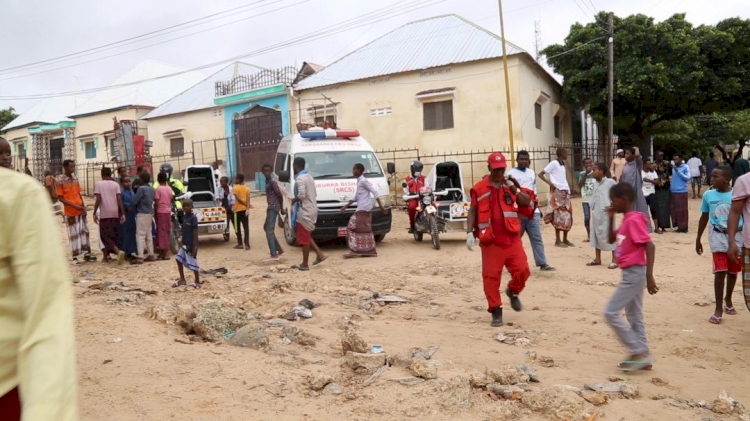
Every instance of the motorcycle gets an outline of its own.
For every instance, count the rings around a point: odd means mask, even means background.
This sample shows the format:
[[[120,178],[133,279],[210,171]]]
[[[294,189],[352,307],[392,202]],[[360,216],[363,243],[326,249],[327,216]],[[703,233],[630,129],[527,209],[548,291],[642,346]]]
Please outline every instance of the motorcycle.
[[[414,199],[418,200],[417,214],[415,215],[415,219],[413,236],[416,241],[421,242],[425,233],[431,236],[433,248],[440,251],[440,240],[439,235],[441,230],[437,215],[437,208],[438,204],[435,201],[435,196],[430,186],[421,187],[418,195],[404,195],[403,198],[406,201]]]

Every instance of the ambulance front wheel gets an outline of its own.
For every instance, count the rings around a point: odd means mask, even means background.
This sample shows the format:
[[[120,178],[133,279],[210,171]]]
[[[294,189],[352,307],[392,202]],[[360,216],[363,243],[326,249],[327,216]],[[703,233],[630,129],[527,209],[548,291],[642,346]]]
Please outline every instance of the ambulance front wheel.
[[[291,228],[290,222],[290,218],[285,216],[284,221],[284,236],[286,243],[290,246],[296,246],[296,235],[295,230]]]

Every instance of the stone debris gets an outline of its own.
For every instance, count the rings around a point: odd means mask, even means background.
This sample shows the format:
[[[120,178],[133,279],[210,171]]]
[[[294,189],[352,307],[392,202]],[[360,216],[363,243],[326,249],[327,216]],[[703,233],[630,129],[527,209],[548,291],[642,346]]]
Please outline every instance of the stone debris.
[[[414,377],[406,377],[402,378],[398,378],[392,379],[389,380],[394,381],[400,383],[400,384],[409,386],[423,383],[426,381],[422,378]]]
[[[372,297],[375,300],[381,303],[405,303],[409,301],[404,298],[395,295],[374,293]]]
[[[235,346],[255,348],[259,348],[267,346],[269,342],[268,336],[265,330],[264,324],[258,322],[254,322],[240,328],[231,338],[229,341],[230,344]]]
[[[651,383],[654,385],[659,386],[665,386],[669,385],[669,382],[668,381],[661,378],[655,377],[651,379]]]
[[[283,343],[288,344],[296,341],[299,332],[298,328],[294,325],[289,324],[284,326],[282,330],[282,334],[281,335]]]
[[[580,396],[582,395],[583,391],[583,390],[577,387],[572,386],[568,385],[557,385],[553,387],[564,389],[572,392]]]
[[[528,337],[530,332],[522,330],[518,330],[514,331],[511,331],[499,334],[495,338],[497,341],[505,344],[518,346],[521,347],[527,347],[531,345],[531,341]]]
[[[483,389],[486,388],[488,384],[494,383],[494,379],[490,377],[486,374],[480,373],[473,373],[469,376],[469,380],[471,387]]]
[[[347,351],[345,356],[347,365],[356,370],[359,369],[363,369],[368,372],[373,372],[386,364],[386,354],[372,354],[356,353],[351,351]]]
[[[367,343],[352,330],[348,329],[344,334],[341,340],[341,348],[343,353],[345,354],[350,351],[355,353],[366,354],[368,351],[368,347]]]
[[[719,414],[744,414],[744,407],[731,397],[726,393],[728,392],[722,390],[719,394],[717,398],[711,403],[708,406],[714,413]]]
[[[538,357],[538,359],[541,366],[548,368],[556,367],[555,366],[555,361],[550,357],[544,356]]]
[[[496,383],[491,383],[486,386],[487,390],[506,399],[510,399],[519,400],[523,394],[525,390],[515,385],[503,385]]]
[[[191,334],[194,330],[194,326],[193,328],[194,321],[197,316],[195,309],[192,305],[183,305],[178,305],[177,312],[175,319],[175,324],[183,328],[186,334]]]
[[[311,390],[315,391],[319,391],[324,389],[328,385],[334,381],[333,377],[327,374],[320,374],[316,375],[311,375],[308,379],[308,384]]]
[[[600,392],[590,391],[584,391],[581,395],[586,401],[596,406],[605,405],[608,401],[608,396]]]
[[[296,337],[296,341],[299,345],[306,346],[315,346],[318,338],[311,334],[303,330],[298,332]]]
[[[438,370],[436,365],[422,357],[418,357],[413,359],[412,363],[409,369],[414,376],[422,378],[427,380],[434,379],[438,378]]]
[[[536,383],[540,381],[538,377],[535,372],[525,365],[519,365],[518,368],[519,369],[523,372],[529,376],[529,380]]]
[[[521,383],[528,383],[530,379],[528,375],[521,370],[515,367],[510,368],[506,368],[499,370],[493,370],[488,373],[489,377],[493,379],[495,383],[502,385],[515,385]]]
[[[436,353],[440,346],[431,346],[426,348],[412,348],[411,353],[412,358],[420,357],[428,360]]]
[[[620,393],[624,398],[631,399],[637,398],[640,394],[639,390],[637,386],[628,382],[620,381],[622,382],[588,383],[584,385],[585,389],[592,391],[604,393]]]
[[[209,301],[196,307],[196,316],[193,323],[194,329],[197,334],[204,339],[213,342],[219,341],[231,333],[244,326],[248,323],[249,317],[243,312],[222,301]]]
[[[335,383],[328,383],[330,384],[326,385],[322,392],[321,391],[322,395],[339,395],[343,394],[343,390],[341,386]]]
[[[562,421],[591,419],[595,412],[595,407],[581,397],[566,388],[558,386],[553,386],[546,388],[524,393],[521,398],[521,402],[530,409],[543,415],[548,419]]]
[[[384,373],[388,370],[388,366],[384,364],[384,366],[380,368],[372,375],[362,383],[362,387],[366,387],[373,383]]]

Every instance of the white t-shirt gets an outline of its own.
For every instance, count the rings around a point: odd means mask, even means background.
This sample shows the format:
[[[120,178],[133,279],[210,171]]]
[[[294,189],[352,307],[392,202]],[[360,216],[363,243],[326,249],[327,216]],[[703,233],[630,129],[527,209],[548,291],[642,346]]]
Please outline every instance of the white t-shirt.
[[[534,193],[537,194],[536,175],[532,169],[528,168],[524,171],[517,168],[513,168],[507,171],[506,175],[511,176],[518,181],[521,187],[533,190]],[[534,213],[540,213],[538,206]]]
[[[642,191],[645,198],[652,194],[655,194],[655,188],[654,184],[650,183],[646,183],[645,180],[651,180],[652,181],[658,179],[658,175],[655,171],[647,172],[642,170],[642,180],[644,180],[642,184]]]
[[[543,172],[549,175],[550,181],[555,188],[559,190],[566,191],[571,191],[567,180],[565,167],[557,160],[553,160],[544,168]]]
[[[691,157],[687,162],[687,164],[690,170],[691,177],[700,177],[701,173],[700,170],[701,165],[702,167],[702,160],[696,157]]]

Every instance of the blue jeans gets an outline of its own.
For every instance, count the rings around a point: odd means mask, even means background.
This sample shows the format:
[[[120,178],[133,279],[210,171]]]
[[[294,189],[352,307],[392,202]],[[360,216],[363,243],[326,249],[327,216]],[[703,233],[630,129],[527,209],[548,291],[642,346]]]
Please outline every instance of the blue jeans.
[[[280,212],[268,209],[264,227],[269,248],[271,256],[277,256],[278,252],[282,251],[282,248],[275,235],[276,221]]]
[[[547,263],[541,231],[541,213],[535,213],[533,219],[525,220],[527,219],[521,219],[521,237],[523,237],[524,233],[528,233],[532,248],[535,262],[535,266],[540,267],[546,265]]]
[[[584,221],[584,225],[587,230],[590,229],[590,204],[588,203],[582,203],[583,207]]]

